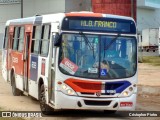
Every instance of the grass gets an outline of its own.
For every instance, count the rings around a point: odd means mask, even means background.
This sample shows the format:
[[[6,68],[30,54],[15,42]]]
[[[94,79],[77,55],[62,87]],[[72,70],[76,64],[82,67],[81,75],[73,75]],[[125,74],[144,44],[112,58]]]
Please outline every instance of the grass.
[[[160,66],[160,57],[156,56],[144,56],[142,59],[143,63],[147,63],[152,65],[155,66]]]

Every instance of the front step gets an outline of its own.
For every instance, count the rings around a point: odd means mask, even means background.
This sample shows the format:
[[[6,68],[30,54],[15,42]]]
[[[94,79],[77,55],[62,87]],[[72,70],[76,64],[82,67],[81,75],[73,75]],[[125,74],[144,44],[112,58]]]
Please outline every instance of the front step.
[[[27,96],[29,96],[29,93],[25,91],[23,91],[23,94]]]

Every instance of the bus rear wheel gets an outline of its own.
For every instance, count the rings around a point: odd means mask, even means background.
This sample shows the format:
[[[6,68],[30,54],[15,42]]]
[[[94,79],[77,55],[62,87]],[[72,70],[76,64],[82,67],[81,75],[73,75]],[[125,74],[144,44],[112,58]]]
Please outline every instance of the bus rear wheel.
[[[11,78],[12,84],[12,94],[15,96],[19,96],[23,93],[18,89],[16,88],[15,77],[14,73]]]
[[[40,107],[43,114],[48,115],[52,114],[53,113],[53,109],[49,106],[46,104],[46,100],[45,93],[44,84],[42,84],[40,88],[39,95]]]

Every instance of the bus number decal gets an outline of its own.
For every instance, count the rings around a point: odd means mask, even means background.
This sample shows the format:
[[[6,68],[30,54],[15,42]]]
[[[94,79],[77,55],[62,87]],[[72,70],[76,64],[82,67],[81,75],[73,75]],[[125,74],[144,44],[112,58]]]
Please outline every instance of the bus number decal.
[[[31,64],[30,73],[30,79],[36,81],[37,80],[38,72],[38,57],[36,56],[31,56],[31,61],[30,66]]]
[[[64,58],[60,64],[60,67],[67,71],[69,73],[73,75],[74,75],[78,68],[78,66],[69,60],[70,59]]]
[[[31,65],[32,63],[32,68],[35,69],[36,69],[36,62],[32,61]]]
[[[14,57],[12,57],[12,62],[14,63],[18,63],[18,58]]]

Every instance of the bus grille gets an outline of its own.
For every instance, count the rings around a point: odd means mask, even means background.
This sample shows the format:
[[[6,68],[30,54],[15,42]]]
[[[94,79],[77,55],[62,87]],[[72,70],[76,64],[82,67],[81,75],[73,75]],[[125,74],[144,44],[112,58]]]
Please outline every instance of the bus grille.
[[[84,102],[86,105],[95,106],[106,106],[110,105],[111,101],[97,101],[93,100],[95,101],[91,100],[84,100]]]

